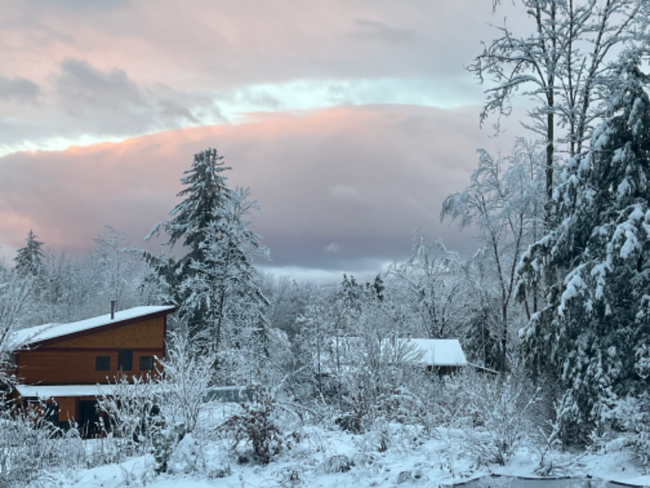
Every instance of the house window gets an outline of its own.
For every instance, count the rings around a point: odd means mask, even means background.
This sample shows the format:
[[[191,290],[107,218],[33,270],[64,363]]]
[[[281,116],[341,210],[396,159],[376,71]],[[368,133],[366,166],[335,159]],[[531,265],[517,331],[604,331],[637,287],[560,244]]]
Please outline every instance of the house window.
[[[153,370],[154,363],[154,359],[153,356],[141,356],[140,358],[140,362],[139,367],[140,371],[149,371]]]
[[[125,371],[131,371],[133,362],[133,350],[119,350],[118,353],[118,370]]]
[[[109,371],[110,369],[110,356],[97,356],[96,359],[96,371]]]

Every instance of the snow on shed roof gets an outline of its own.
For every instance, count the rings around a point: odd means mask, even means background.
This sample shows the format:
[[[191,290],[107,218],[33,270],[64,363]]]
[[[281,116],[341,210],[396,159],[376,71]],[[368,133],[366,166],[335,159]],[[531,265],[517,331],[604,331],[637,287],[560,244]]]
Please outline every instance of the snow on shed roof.
[[[28,345],[47,340],[61,337],[89,330],[111,324],[116,323],[165,311],[172,311],[176,308],[172,306],[142,306],[116,312],[113,320],[109,314],[105,315],[67,324],[48,324],[20,330],[15,332],[12,342],[19,347],[29,346]]]
[[[457,339],[426,339],[404,338],[399,340],[407,344],[422,352],[422,357],[420,361],[424,364],[432,366],[465,366],[468,364],[460,343]]]
[[[16,385],[15,388],[22,397],[29,398],[37,398],[44,400],[61,397],[99,397],[113,394],[117,385],[110,384],[94,385]],[[118,385],[122,388],[130,388],[135,385]]]
[[[381,341],[380,347],[388,346],[390,344],[395,344],[395,340],[399,342],[400,346],[405,346],[412,349],[413,352],[417,354],[417,361],[424,365],[437,367],[440,366],[467,366],[468,364],[460,343],[457,339],[432,339],[410,338],[399,338],[395,339],[385,339]],[[360,337],[352,336],[354,337],[345,337],[331,338],[330,346],[333,350],[336,348],[350,353],[358,350],[362,347],[364,339]],[[327,350],[324,355],[328,354]]]

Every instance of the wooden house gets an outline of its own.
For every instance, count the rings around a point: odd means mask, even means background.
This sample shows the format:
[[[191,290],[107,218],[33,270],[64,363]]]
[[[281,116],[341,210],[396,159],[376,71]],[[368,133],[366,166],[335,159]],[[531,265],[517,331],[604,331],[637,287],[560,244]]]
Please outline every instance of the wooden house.
[[[97,396],[110,394],[117,379],[156,374],[156,358],[164,358],[167,316],[176,310],[170,306],[138,307],[68,324],[50,324],[19,330],[13,339],[21,347],[14,353],[15,373],[18,383],[14,392],[15,400],[26,405],[33,401],[46,402],[49,419],[62,423],[74,420],[80,425],[91,424],[97,420],[96,403]]]

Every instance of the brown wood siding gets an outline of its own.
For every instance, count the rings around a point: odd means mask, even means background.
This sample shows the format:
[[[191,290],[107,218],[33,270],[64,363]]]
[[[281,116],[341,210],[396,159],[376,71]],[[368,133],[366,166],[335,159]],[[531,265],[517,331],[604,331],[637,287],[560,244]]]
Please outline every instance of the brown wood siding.
[[[80,348],[121,348],[125,349],[146,348],[163,348],[165,335],[165,317],[158,317],[138,322],[107,330],[102,330],[66,340],[66,339],[47,344],[48,348],[58,347],[67,348],[79,347]]]
[[[78,350],[72,349],[56,350],[52,348],[45,350],[21,351],[18,372],[21,383],[49,385],[58,384],[92,384],[113,382],[118,373],[118,349],[96,348],[98,349],[86,348]],[[164,350],[161,348],[139,349],[133,352],[133,369],[124,373],[130,376],[135,375],[139,376],[147,373],[139,371],[140,356],[154,356],[161,357]],[[95,371],[95,364],[96,356],[110,356],[110,369],[106,371]]]
[[[59,408],[58,419],[59,422],[66,422],[70,420],[77,421],[77,397],[58,397],[54,399],[58,405]]]

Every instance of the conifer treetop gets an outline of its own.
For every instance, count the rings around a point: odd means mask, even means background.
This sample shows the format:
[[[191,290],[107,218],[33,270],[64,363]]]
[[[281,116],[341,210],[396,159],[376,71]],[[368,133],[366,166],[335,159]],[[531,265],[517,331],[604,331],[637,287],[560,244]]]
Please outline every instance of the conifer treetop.
[[[163,230],[168,235],[168,239],[164,244],[172,247],[183,237],[183,245],[193,249],[198,248],[198,244],[205,239],[205,231],[210,224],[223,218],[222,211],[225,207],[227,202],[233,199],[233,191],[227,187],[226,178],[222,173],[233,168],[224,165],[223,158],[216,149],[209,148],[195,155],[191,168],[185,171],[180,183],[187,186],[176,195],[184,199],[171,210],[170,214],[172,218],[167,221],[156,224],[146,238],[147,239]]]
[[[31,228],[26,239],[27,244],[22,248],[18,249],[16,257],[14,259],[15,263],[15,268],[19,273],[28,272],[35,273],[42,264],[44,256],[44,252],[42,248],[44,243],[38,240],[38,236],[33,233]]]

